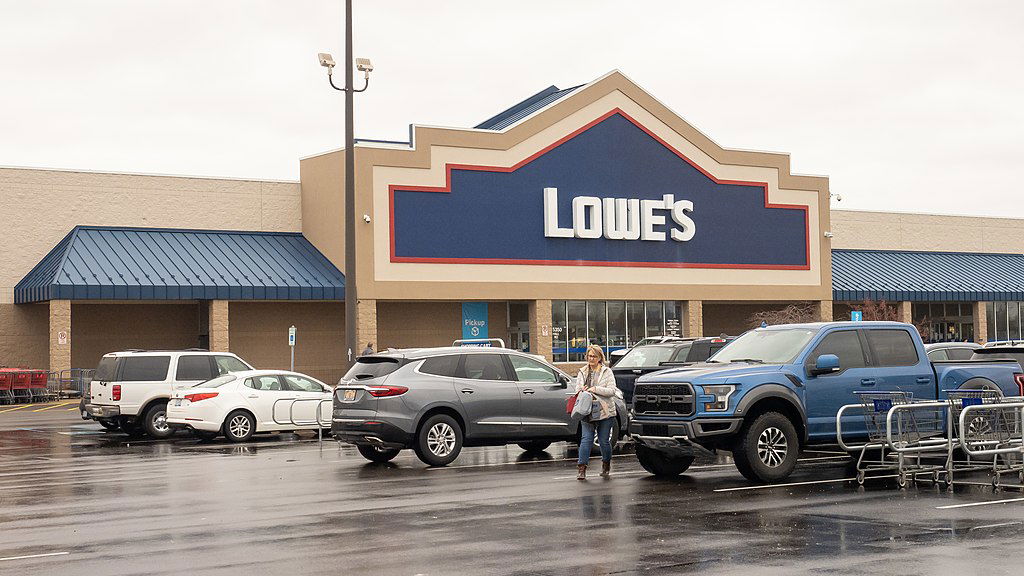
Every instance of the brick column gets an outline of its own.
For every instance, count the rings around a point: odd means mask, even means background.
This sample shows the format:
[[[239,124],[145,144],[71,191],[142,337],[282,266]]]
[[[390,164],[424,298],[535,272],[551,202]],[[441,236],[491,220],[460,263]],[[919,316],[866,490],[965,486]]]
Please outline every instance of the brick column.
[[[972,307],[974,331],[974,340],[978,343],[984,343],[987,339],[987,312],[988,302],[975,302]]]
[[[224,300],[211,300],[209,307],[209,345],[211,351],[226,352],[230,350],[229,345],[229,302]]]
[[[58,372],[72,368],[71,363],[71,333],[72,321],[70,300],[50,300],[49,305],[49,370]]]
[[[385,350],[389,343],[381,343],[377,341],[377,304],[375,299],[360,299],[357,303],[357,310],[356,345],[352,347],[353,354],[357,355],[366,347],[367,343],[373,342],[375,351]]]
[[[907,323],[913,323],[912,312],[912,303],[909,301],[901,301],[898,305],[898,309],[897,309],[899,321]]]
[[[683,324],[682,329],[684,337],[699,337],[703,336],[703,310],[702,301],[698,300],[683,301]]]
[[[548,361],[552,361],[552,335],[551,331],[552,311],[552,300],[537,300],[528,302],[529,326],[529,353],[544,356]]]
[[[831,322],[834,320],[833,311],[833,301],[829,300],[830,301],[818,301],[818,317],[821,322]]]

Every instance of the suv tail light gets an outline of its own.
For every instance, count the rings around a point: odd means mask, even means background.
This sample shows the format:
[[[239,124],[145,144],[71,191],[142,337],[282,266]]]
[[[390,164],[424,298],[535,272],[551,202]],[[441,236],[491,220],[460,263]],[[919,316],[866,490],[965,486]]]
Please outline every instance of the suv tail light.
[[[112,400],[117,401],[121,400],[121,385],[113,385],[111,394]]]
[[[186,394],[183,398],[191,402],[195,402],[216,397],[219,393],[198,393],[194,394]]]
[[[408,391],[408,388],[403,386],[384,385],[380,386],[370,387],[367,390],[369,394],[375,397],[383,397],[398,396]]]
[[[1024,396],[1024,373],[1014,373],[1014,379],[1018,386],[1019,395]]]

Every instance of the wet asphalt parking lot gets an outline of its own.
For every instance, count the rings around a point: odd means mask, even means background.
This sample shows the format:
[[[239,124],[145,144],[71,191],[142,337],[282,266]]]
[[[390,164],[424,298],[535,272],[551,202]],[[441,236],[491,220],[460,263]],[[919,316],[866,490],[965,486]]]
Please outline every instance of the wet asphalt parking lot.
[[[249,444],[204,443],[183,435],[170,441],[132,440],[79,419],[72,404],[18,408],[0,405],[0,575],[257,574],[428,574],[902,574],[1022,574],[1020,549],[1024,538],[1024,493],[960,484],[952,494],[924,482],[901,492],[891,479],[856,486],[847,457],[827,450],[806,453],[788,485],[761,488],[744,480],[726,458],[699,460],[685,475],[669,480],[654,479],[640,468],[626,443],[617,449],[612,478],[576,482],[574,453],[559,443],[540,456],[529,456],[516,447],[465,449],[453,466],[429,470],[409,451],[388,465],[369,464],[352,449],[308,432],[264,436]]]

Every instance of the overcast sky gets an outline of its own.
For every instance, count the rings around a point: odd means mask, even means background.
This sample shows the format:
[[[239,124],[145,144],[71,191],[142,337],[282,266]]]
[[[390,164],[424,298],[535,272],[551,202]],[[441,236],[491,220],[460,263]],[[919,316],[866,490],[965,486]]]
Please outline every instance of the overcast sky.
[[[1024,151],[1024,2],[1006,1],[604,1],[355,0],[355,55],[371,58],[375,66],[370,89],[357,97],[356,137],[406,140],[410,123],[469,127],[551,84],[564,87],[588,82],[615,68],[622,71],[723,147],[790,152],[794,172],[830,176],[831,189],[844,197],[838,208],[1024,217],[1018,173]],[[343,0],[88,0],[0,0],[0,165],[297,180],[300,158],[343,145],[343,95],[330,89],[316,52],[331,51],[341,65],[343,54]]]

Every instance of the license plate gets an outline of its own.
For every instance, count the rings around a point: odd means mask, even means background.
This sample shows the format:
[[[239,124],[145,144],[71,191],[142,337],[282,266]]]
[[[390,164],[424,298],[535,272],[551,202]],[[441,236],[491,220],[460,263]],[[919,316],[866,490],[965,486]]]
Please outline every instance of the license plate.
[[[344,393],[343,399],[346,401],[351,401],[355,400],[356,394],[356,390],[345,390]]]
[[[180,399],[175,399],[173,405],[177,407],[177,406],[181,406],[182,400]]]

